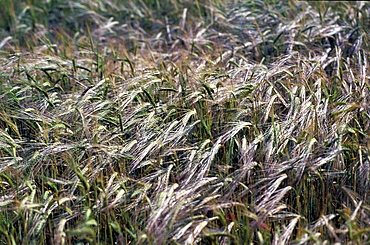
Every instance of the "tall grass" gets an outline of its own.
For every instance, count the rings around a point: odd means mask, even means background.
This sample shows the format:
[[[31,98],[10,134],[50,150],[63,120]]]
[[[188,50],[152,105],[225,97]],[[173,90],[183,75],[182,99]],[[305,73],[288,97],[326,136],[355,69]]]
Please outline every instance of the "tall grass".
[[[1,8],[4,17],[1,21],[0,126],[0,244],[312,244],[345,243],[362,244],[369,242],[369,108],[368,104],[369,90],[369,4],[365,2],[245,1],[172,0],[160,1],[137,0],[122,1],[5,1]]]

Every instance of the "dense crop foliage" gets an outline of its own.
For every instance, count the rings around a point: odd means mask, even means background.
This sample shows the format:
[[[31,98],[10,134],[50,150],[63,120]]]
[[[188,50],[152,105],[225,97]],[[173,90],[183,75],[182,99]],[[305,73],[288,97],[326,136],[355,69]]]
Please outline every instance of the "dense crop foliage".
[[[370,155],[369,58],[370,2],[253,1],[199,0],[93,0],[30,0],[24,1],[2,0],[0,7],[0,122],[0,244],[295,244],[368,243],[370,239]]]

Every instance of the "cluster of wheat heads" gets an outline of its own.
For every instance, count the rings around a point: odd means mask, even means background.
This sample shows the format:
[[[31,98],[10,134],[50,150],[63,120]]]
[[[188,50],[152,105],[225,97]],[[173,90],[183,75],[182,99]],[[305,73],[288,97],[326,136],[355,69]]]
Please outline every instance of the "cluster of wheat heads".
[[[39,0],[19,1],[3,0],[0,38],[0,116],[0,244],[293,244],[366,243],[370,240],[369,172],[369,74],[368,70],[370,5],[366,2],[247,1],[176,0],[44,1]]]

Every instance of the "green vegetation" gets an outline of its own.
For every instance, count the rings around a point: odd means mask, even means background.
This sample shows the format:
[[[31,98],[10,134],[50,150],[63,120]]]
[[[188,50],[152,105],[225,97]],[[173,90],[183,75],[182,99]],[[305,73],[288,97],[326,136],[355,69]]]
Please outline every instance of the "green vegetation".
[[[370,2],[339,2],[219,0],[92,0],[29,0],[25,1],[0,0],[0,43],[0,244],[288,244],[364,244],[370,242],[370,154],[369,58]]]

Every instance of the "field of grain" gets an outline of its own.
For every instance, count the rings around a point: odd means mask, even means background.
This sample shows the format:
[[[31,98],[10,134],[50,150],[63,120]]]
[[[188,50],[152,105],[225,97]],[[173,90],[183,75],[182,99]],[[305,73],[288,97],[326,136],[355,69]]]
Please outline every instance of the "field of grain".
[[[370,242],[370,140],[370,71],[369,67],[370,1],[354,1],[190,0],[0,0],[0,144],[0,244],[23,245],[66,244],[220,244],[366,244]]]

